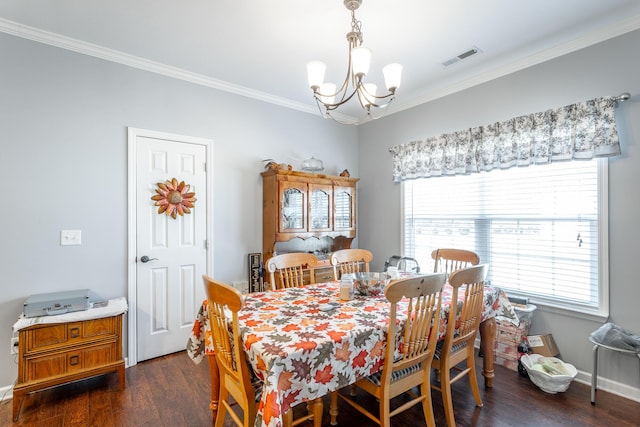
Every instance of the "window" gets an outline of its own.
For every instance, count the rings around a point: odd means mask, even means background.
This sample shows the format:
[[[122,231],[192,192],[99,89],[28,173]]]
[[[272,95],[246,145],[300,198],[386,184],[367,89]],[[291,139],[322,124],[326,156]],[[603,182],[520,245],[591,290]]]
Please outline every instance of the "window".
[[[404,212],[404,254],[418,259],[421,265],[434,265],[429,255],[433,249],[440,247],[453,247],[473,250],[480,256],[481,262],[489,264],[488,282],[502,288],[510,294],[529,297],[532,302],[597,315],[606,315],[608,279],[607,263],[607,159],[601,160],[560,162],[460,176],[437,177],[403,182]]]

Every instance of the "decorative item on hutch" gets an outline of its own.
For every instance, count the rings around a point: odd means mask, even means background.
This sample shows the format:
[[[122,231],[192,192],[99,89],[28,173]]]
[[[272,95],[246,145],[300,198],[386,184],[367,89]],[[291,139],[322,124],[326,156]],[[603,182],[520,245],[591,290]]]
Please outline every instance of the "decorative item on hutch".
[[[163,183],[157,182],[156,194],[150,198],[155,201],[155,206],[159,206],[158,211],[159,214],[166,213],[166,215],[176,219],[178,213],[181,216],[191,213],[191,208],[193,208],[196,200],[195,196],[195,192],[188,192],[191,186],[183,181],[179,182],[175,177]]]
[[[302,170],[306,172],[319,172],[323,170],[324,170],[323,164],[322,160],[317,159],[313,157],[309,158],[311,159],[307,159],[302,162]]]

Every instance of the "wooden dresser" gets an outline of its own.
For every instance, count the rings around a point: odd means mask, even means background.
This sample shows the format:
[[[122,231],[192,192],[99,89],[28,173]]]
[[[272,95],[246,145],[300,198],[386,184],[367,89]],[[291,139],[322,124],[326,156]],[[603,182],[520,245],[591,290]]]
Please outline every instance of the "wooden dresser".
[[[107,317],[59,323],[36,324],[19,330],[18,380],[13,390],[13,420],[18,420],[24,396],[29,393],[90,377],[117,371],[120,389],[125,385],[125,365],[122,352],[122,313]]]

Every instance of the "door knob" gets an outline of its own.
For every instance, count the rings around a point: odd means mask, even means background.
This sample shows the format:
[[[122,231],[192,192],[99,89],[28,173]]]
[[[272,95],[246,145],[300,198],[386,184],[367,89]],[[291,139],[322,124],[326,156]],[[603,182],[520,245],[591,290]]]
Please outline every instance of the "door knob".
[[[145,255],[140,258],[140,260],[142,263],[146,263],[153,260],[157,260],[157,258],[149,258],[149,257]]]

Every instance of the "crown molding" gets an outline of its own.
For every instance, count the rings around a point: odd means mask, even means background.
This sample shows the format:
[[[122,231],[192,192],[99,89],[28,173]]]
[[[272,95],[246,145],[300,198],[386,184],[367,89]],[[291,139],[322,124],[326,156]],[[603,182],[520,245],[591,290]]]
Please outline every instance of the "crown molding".
[[[43,30],[0,18],[0,32],[90,56],[157,74],[253,99],[315,115],[321,115],[315,105],[311,106],[287,99],[210,77],[132,55],[126,53]],[[354,121],[352,117],[343,115],[344,121]]]
[[[389,114],[393,114],[478,85],[530,67],[604,41],[622,35],[640,28],[640,14],[636,16],[620,21],[583,36],[525,57],[489,71],[450,85],[428,90],[421,95],[405,101],[397,103]]]
[[[321,116],[320,112],[315,107],[217,79],[122,52],[0,18],[0,31],[8,34],[128,66],[172,78],[215,89],[303,112]],[[391,115],[472,87],[561,56],[640,28],[640,15],[636,15],[549,49],[525,57],[492,70],[449,85],[428,90],[420,95],[403,102],[395,101],[392,110],[386,114]],[[358,122],[355,117],[337,113],[333,114],[343,122]]]

